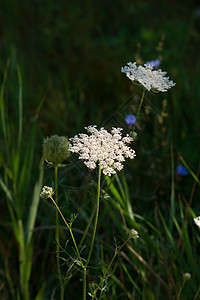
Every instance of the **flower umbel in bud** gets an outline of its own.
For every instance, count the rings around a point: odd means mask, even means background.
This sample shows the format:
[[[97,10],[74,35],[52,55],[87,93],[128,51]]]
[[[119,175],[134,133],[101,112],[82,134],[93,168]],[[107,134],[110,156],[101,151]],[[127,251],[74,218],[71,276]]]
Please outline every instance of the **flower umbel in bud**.
[[[52,196],[54,192],[52,187],[44,186],[41,193],[40,192],[40,197],[43,198],[47,199],[51,197],[52,197]]]
[[[52,137],[47,137],[43,142],[43,154],[45,159],[49,164],[53,164],[55,166],[62,166],[62,162],[68,158],[69,154],[68,147],[69,149],[69,142],[67,137],[55,135],[50,136]]]

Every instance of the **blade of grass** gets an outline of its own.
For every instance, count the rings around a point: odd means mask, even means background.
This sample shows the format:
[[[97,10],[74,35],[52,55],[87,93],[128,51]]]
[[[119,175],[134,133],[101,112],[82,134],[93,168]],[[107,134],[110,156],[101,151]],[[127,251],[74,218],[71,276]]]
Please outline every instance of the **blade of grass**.
[[[174,174],[174,158],[173,145],[171,145],[171,198],[170,215],[171,217],[169,221],[169,228],[170,232],[172,232],[173,226],[173,219],[175,216],[175,191]]]
[[[27,246],[28,246],[31,240],[35,223],[36,218],[39,204],[40,198],[40,193],[42,188],[44,172],[44,159],[42,159],[40,164],[39,177],[38,182],[36,183],[34,188],[32,202],[27,223],[27,237],[26,242]]]
[[[192,176],[199,186],[200,186],[200,182],[196,175],[195,174],[190,168],[181,155],[179,153],[179,157],[181,161],[188,170],[189,172]]]

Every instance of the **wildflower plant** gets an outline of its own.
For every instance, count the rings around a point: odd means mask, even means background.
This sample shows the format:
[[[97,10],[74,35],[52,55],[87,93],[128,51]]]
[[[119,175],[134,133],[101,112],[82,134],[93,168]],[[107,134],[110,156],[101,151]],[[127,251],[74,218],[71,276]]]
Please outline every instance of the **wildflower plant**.
[[[144,66],[139,65],[138,67],[135,61],[134,63],[129,62],[128,64],[127,62],[127,66],[121,68],[121,72],[126,74],[127,77],[134,83],[139,84],[149,91],[158,92],[165,92],[172,87],[175,86],[175,83],[167,77],[165,76],[167,73],[162,71],[161,69],[157,70],[154,69],[154,65],[150,64],[151,63],[144,64]]]
[[[69,147],[69,151],[74,152],[79,154],[79,159],[82,159],[87,167],[91,169],[95,169],[98,163],[101,170],[102,170],[105,175],[111,176],[112,174],[116,174],[116,171],[121,171],[123,168],[123,163],[127,157],[128,158],[133,159],[136,155],[134,150],[130,148],[127,144],[130,144],[134,139],[127,134],[125,137],[122,137],[121,128],[112,128],[110,134],[106,129],[102,128],[98,130],[96,125],[92,126],[85,127],[88,133],[87,135],[82,133],[75,137],[70,139],[71,143]]]
[[[96,232],[99,213],[100,192],[101,184],[101,177],[102,171],[104,175],[110,176],[123,169],[123,165],[126,158],[134,159],[136,155],[134,150],[130,148],[129,144],[133,141],[133,138],[128,135],[128,134],[124,137],[122,137],[122,129],[113,127],[110,132],[103,128],[103,127],[98,130],[96,125],[85,127],[88,134],[81,133],[70,139],[69,151],[73,153],[77,153],[79,155],[79,159],[83,160],[85,165],[90,169],[94,169],[98,166],[99,170],[98,172],[98,176],[96,208],[94,224],[92,236],[88,257],[84,266],[84,276],[83,283],[85,283],[86,269],[89,263],[92,254],[93,248]],[[86,287],[83,287],[84,292]],[[85,294],[82,296],[86,297]]]
[[[136,125],[137,120],[141,109],[142,105],[144,99],[145,91],[160,92],[165,92],[176,84],[166,76],[167,73],[162,71],[161,69],[157,70],[155,70],[155,66],[158,66],[159,61],[149,61],[151,62],[147,62],[144,66],[141,65],[137,66],[136,62],[132,63],[131,62],[127,63],[127,66],[121,68],[121,72],[126,74],[126,75],[133,83],[138,85],[139,84],[143,89],[142,95],[137,113],[135,123],[132,130],[131,134],[134,132]]]
[[[58,202],[58,167],[64,167],[63,163],[69,156],[69,141],[67,137],[55,135],[52,135],[52,136],[45,138],[43,142],[43,155],[47,163],[54,166],[55,172],[55,204],[57,208]],[[64,298],[64,292],[65,284],[61,276],[60,256],[59,241],[59,224],[58,215],[59,211],[60,210],[56,209],[56,231],[55,233],[57,245],[56,247],[57,257],[57,268],[60,286],[60,299],[63,300]],[[53,189],[50,187],[45,186],[42,191],[40,195],[40,197],[53,199],[52,197],[53,193]]]
[[[130,63],[120,70],[134,83],[139,84],[143,87],[143,91],[138,110],[136,116],[131,114],[126,116],[125,121],[129,126],[133,126],[130,134],[122,135],[122,128],[117,128],[113,127],[108,131],[102,127],[99,130],[96,125],[85,127],[86,133],[81,133],[69,139],[55,135],[45,139],[43,143],[43,153],[45,160],[55,168],[55,188],[44,186],[40,196],[46,198],[50,198],[56,207],[56,230],[57,252],[57,262],[58,274],[60,285],[60,300],[64,300],[64,292],[66,280],[61,276],[61,272],[59,250],[59,246],[58,213],[61,216],[70,233],[75,248],[76,258],[76,268],[81,268],[83,276],[83,300],[86,300],[86,274],[91,258],[93,250],[99,215],[99,210],[101,187],[101,178],[104,173],[109,184],[109,178],[113,175],[117,176],[117,172],[122,171],[126,158],[134,159],[136,155],[131,145],[136,135],[134,131],[139,113],[144,99],[145,91],[164,92],[176,84],[164,75],[167,73],[154,69],[159,65],[157,60],[156,62],[149,62],[143,66],[137,66],[136,63]],[[96,204],[95,208],[89,220],[78,247],[72,231],[72,225],[77,215],[69,221],[66,221],[58,205],[58,167],[63,166],[63,162],[67,159],[70,153],[78,154],[79,160],[82,160],[86,167],[92,170],[98,168]],[[122,246],[117,249],[109,265],[104,271],[99,284],[90,285],[90,295],[93,299],[97,299],[96,295],[99,293],[101,298],[106,287],[105,282],[107,279],[107,274],[116,256],[125,244],[131,239],[135,240],[139,238],[139,233],[134,229],[130,229],[128,240],[124,242]],[[80,255],[81,251],[79,250],[87,234],[93,221],[93,229],[88,251],[87,257],[83,259]],[[131,212],[130,205],[127,199],[127,206]],[[55,189],[55,201],[52,197]]]

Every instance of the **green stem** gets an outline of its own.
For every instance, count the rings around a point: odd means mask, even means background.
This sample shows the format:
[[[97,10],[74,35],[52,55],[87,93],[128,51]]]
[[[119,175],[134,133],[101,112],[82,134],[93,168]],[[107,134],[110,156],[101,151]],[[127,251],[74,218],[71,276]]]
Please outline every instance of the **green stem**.
[[[81,266],[83,269],[83,300],[86,300],[86,269],[81,258],[80,253],[77,246],[73,233],[71,227],[67,222],[58,206],[56,202],[51,196],[50,198],[56,207],[56,212],[58,212],[61,216],[64,222],[69,230],[70,234],[74,244],[76,251],[78,257],[81,264]],[[63,283],[60,279],[60,284],[61,294],[61,300],[64,299],[64,289],[65,283]],[[59,253],[58,251],[57,253]]]
[[[57,210],[61,216],[64,222],[68,228],[72,238],[77,254],[81,264],[82,268],[84,268],[84,265],[81,258],[80,253],[77,246],[72,230],[70,226],[67,222],[58,206],[52,197],[50,197],[50,198],[54,204],[56,206]]]
[[[84,266],[83,271],[83,300],[86,300],[86,269]]]
[[[94,294],[92,300],[95,298],[96,294],[98,291],[102,282],[109,270],[114,260],[117,255],[128,241],[130,240],[130,236],[119,248],[116,252],[115,250],[115,253],[109,265],[104,273],[102,278],[99,284],[95,290],[94,289]]]
[[[64,300],[64,288],[61,276],[60,259],[59,239],[59,225],[58,214],[58,210],[56,210],[56,244],[57,242],[56,248],[57,270],[59,279],[60,287],[60,299],[63,300]],[[58,201],[58,166],[55,166],[55,202],[57,205]]]
[[[145,93],[145,89],[143,89],[142,97],[141,98],[139,107],[137,112],[136,119],[135,123],[131,132],[131,136],[132,135],[135,129],[137,120],[138,120],[138,118],[142,105],[144,98]]]
[[[79,249],[81,247],[84,240],[87,234],[92,221],[95,214],[96,210],[94,209],[91,215],[85,230],[80,242],[78,246]]]
[[[95,236],[96,235],[96,231],[98,219],[99,211],[99,207],[100,191],[101,175],[101,168],[99,164],[98,184],[97,189],[97,198],[96,209],[96,213],[94,227],[93,232],[92,239],[91,243],[88,257],[85,267],[87,267],[89,263],[91,256],[93,248]]]

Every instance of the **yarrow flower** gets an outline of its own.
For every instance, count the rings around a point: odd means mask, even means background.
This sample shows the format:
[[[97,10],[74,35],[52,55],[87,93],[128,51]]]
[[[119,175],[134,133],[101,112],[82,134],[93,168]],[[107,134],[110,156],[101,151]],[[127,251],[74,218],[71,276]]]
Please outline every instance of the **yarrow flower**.
[[[157,68],[160,64],[161,63],[159,59],[154,60],[148,61],[145,63],[147,66],[152,66],[153,68]]]
[[[125,121],[127,125],[134,125],[136,121],[136,116],[131,114],[127,114],[125,118]]]
[[[84,164],[91,169],[95,169],[98,163],[102,170],[104,174],[110,176],[123,169],[123,163],[126,157],[132,159],[136,156],[135,151],[125,144],[130,144],[134,139],[127,134],[125,137],[122,137],[121,128],[112,128],[111,133],[110,133],[105,129],[103,127],[98,130],[96,125],[92,126],[89,126],[84,128],[87,130],[88,134],[84,134],[82,133],[70,139],[71,143],[69,147],[69,151],[74,152],[79,154],[79,159],[84,160]]]
[[[189,172],[188,172],[186,167],[181,164],[180,164],[178,165],[177,165],[176,169],[176,173],[181,176],[185,176],[189,174]]]
[[[52,187],[44,186],[41,193],[40,194],[41,199],[42,198],[47,198],[45,199],[52,197],[52,196],[54,192]]]
[[[149,91],[151,90],[154,92],[159,92],[157,91],[165,92],[170,88],[176,85],[174,82],[169,80],[169,77],[164,76],[168,73],[162,71],[161,69],[157,70],[154,70],[154,67],[150,65],[144,64],[144,66],[138,65],[140,66],[137,66],[135,61],[134,63],[129,62],[128,64],[127,62],[127,66],[121,68],[121,72],[125,73],[127,77],[135,83],[139,83],[141,85],[146,89]]]
[[[200,229],[200,216],[199,216],[195,218],[194,217],[194,222]]]
[[[56,166],[62,166],[61,163],[65,160],[66,160],[69,155],[68,146],[69,148],[69,141],[67,137],[55,135],[50,136],[52,137],[47,137],[43,142],[43,154],[45,159],[48,163],[53,165]]]

